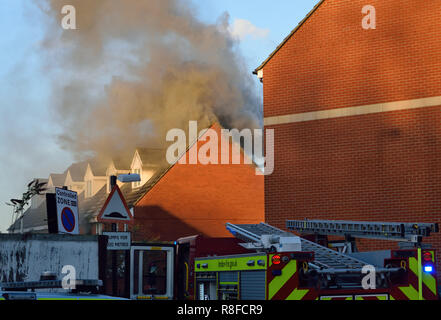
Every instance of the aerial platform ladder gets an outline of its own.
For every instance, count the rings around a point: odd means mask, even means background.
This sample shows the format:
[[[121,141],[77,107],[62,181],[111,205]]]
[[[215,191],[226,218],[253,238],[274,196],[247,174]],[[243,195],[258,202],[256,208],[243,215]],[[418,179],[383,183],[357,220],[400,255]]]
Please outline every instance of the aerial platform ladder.
[[[418,247],[422,246],[423,237],[429,237],[432,232],[439,232],[438,224],[424,223],[404,223],[382,222],[365,222],[343,221],[321,220],[288,220],[286,224],[287,230],[295,231],[303,235],[329,236],[329,235],[345,237],[345,245],[344,250],[350,253],[355,250],[355,238],[360,238],[395,241],[399,241],[402,245],[406,243]]]
[[[235,237],[245,242],[242,246],[248,249],[267,252],[278,252],[285,247],[285,243],[291,244],[297,241],[301,244],[298,251],[314,253],[314,260],[308,263],[308,270],[304,275],[315,283],[319,283],[321,288],[360,289],[361,278],[365,273],[363,269],[367,266],[373,266],[371,262],[364,261],[366,259],[372,261],[372,254],[381,262],[375,264],[377,288],[386,288],[397,279],[401,279],[406,271],[403,266],[399,267],[388,264],[385,268],[383,263],[389,256],[384,256],[388,252],[368,252],[368,255],[354,253],[350,250],[344,251],[337,251],[320,244],[295,235],[264,223],[256,224],[235,225],[229,223],[225,226]],[[349,242],[356,238],[383,239],[404,242],[416,247],[422,247],[422,238],[428,236],[433,232],[438,232],[438,224],[414,223],[391,223],[369,222],[333,221],[320,220],[308,221],[292,221],[287,221],[287,228],[304,235],[319,235],[324,236],[333,235],[345,237],[345,241]]]
[[[294,237],[298,238],[301,243],[301,251],[306,252],[313,252],[315,257],[314,263],[309,263],[310,267],[320,273],[325,273],[335,274],[340,273],[344,274],[353,273],[361,273],[363,267],[370,264],[363,261],[305,239],[298,237],[291,233],[279,229],[264,223],[258,224],[235,225],[227,223],[226,228],[237,238],[246,242],[243,246],[248,249],[275,251],[276,246],[271,246],[265,245],[266,239],[269,235],[275,245],[281,238]],[[383,268],[378,268],[377,273],[398,271],[396,270]]]

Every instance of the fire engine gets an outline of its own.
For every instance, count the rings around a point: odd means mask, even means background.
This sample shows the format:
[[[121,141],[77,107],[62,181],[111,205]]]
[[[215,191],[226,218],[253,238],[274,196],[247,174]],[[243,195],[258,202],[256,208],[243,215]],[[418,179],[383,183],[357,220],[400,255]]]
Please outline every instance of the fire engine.
[[[438,293],[436,271],[436,251],[422,240],[439,231],[438,224],[424,223],[357,222],[349,221],[313,220],[298,221],[287,220],[285,231],[264,223],[240,225],[227,223],[226,228],[234,236],[230,238],[210,238],[195,236],[178,239],[175,243],[132,243],[129,258],[129,298],[133,300],[348,300],[438,300]],[[102,280],[77,280],[78,290],[69,292],[55,293],[41,292],[42,289],[58,289],[63,285],[59,279],[51,278],[33,282],[19,283],[0,283],[0,299],[115,299],[115,297],[99,295]],[[377,251],[359,252],[355,243],[358,238],[398,241],[398,249]]]
[[[435,250],[421,241],[433,232],[438,232],[438,225],[425,223],[392,223],[313,220],[315,221],[286,221],[287,230],[297,232],[301,237],[263,223],[255,225],[225,225],[234,238],[214,239],[197,236],[179,239],[174,245],[162,246],[133,245],[131,257],[131,299],[229,300],[438,300]],[[399,242],[399,249],[378,251],[358,252],[355,243],[356,238],[379,239]],[[344,237],[343,241],[329,240],[330,235]],[[156,260],[156,264],[152,272],[152,265]],[[366,277],[371,280],[363,284]]]

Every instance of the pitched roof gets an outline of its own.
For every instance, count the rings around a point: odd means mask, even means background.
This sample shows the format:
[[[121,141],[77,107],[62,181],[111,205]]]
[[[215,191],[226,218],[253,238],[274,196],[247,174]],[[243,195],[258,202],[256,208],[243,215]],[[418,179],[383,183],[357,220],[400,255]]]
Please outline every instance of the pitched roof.
[[[153,154],[160,157],[164,156],[159,168],[153,176],[140,188],[132,189],[132,184],[130,183],[125,184],[121,187],[121,191],[126,201],[129,208],[134,207],[150,190],[154,188],[157,183],[176,165],[176,163],[172,164],[165,163],[165,150],[157,149],[138,149],[143,151],[144,158],[149,157]],[[107,187],[105,184],[93,197],[84,200],[84,192],[79,195],[79,210],[80,220],[84,219],[88,221],[98,215],[108,196]],[[37,209],[29,209],[24,217],[24,229],[41,226],[46,224],[46,205],[45,202]],[[187,147],[187,151],[183,156],[187,154],[190,149],[199,141],[199,139]],[[211,127],[220,126],[215,122]],[[16,227],[21,225],[19,221],[18,221]]]
[[[79,182],[84,180],[84,176],[86,171],[88,162],[84,161],[85,162],[80,162],[72,164],[66,171],[65,170],[66,175],[69,170],[71,177],[73,181],[78,182]]]
[[[166,151],[164,149],[144,148],[137,148],[136,150],[138,153],[144,166],[147,165],[155,165],[160,164],[164,162],[165,158]]]
[[[241,147],[241,165],[234,165],[231,161],[234,154],[233,141],[230,140],[230,164],[216,165],[205,165],[200,162],[194,165],[180,165],[178,161],[160,173],[152,180],[144,195],[135,203],[137,210],[135,214],[136,223],[143,227],[134,235],[135,241],[141,241],[142,239],[157,238],[162,241],[172,241],[177,238],[197,234],[213,237],[223,237],[228,236],[225,226],[225,222],[240,223],[260,223],[264,218],[264,177],[255,173],[256,165],[243,163],[244,151]],[[186,152],[182,157],[188,160],[192,149],[198,149],[205,144],[204,133],[200,138],[188,147]],[[222,128],[218,123],[214,123],[210,128],[220,135]],[[218,141],[221,150],[222,142],[220,137]],[[225,153],[220,153],[219,157]]]
[[[131,183],[126,183],[121,187],[121,191],[128,206],[130,208],[134,207],[137,202],[154,186],[169,169],[169,167],[163,167],[157,171],[142,187],[133,189]],[[80,212],[90,218],[96,217],[99,213],[105,202],[108,196],[107,190],[107,186],[103,186],[93,197],[86,199],[81,203],[79,201]]]
[[[106,162],[94,159],[95,160],[88,161],[88,165],[89,164],[91,169],[94,176],[105,176],[107,171],[108,163],[106,163]]]
[[[111,159],[115,167],[115,169],[120,170],[130,170],[131,160],[133,160],[128,157],[122,157],[120,158]]]
[[[136,205],[159,181],[177,164],[179,160],[174,163],[170,165],[163,165],[161,169],[157,171],[155,175],[154,174],[150,180],[141,188],[145,192],[135,201],[133,205]],[[185,153],[180,157],[186,157],[189,151],[195,144],[199,143],[203,135],[197,139],[193,143],[188,145]],[[212,129],[216,129],[217,126],[220,131],[222,127],[218,122],[214,122],[210,127]],[[258,168],[257,164],[253,160],[251,166]],[[240,147],[240,151],[244,157],[244,151],[242,147]]]
[[[47,228],[47,211],[46,200],[44,200],[38,207],[34,209],[30,206],[23,214],[22,218],[16,221],[8,228],[8,231],[15,230],[17,231],[20,230],[21,224],[21,219],[23,220],[23,228],[24,230],[32,228],[45,227]],[[84,197],[84,192],[80,193],[82,194],[78,194],[78,199],[80,203]],[[79,215],[80,225],[83,225],[83,221],[84,217],[82,216],[80,211]],[[40,232],[45,230],[37,230]]]
[[[274,56],[294,35],[303,25],[324,2],[326,0],[320,0],[314,7],[298,25],[282,42],[270,55],[258,68],[257,67],[253,73],[253,74],[257,74],[260,70],[264,68],[265,66]]]
[[[66,178],[67,172],[66,172],[62,174],[50,174],[49,179],[47,180],[52,180],[53,185],[56,186],[63,186]]]
[[[24,213],[23,217],[11,225],[8,229],[8,231],[20,230],[21,224],[21,219],[23,219],[23,229],[35,228],[38,227],[47,226],[47,220],[46,203],[45,201],[36,209],[28,208]]]

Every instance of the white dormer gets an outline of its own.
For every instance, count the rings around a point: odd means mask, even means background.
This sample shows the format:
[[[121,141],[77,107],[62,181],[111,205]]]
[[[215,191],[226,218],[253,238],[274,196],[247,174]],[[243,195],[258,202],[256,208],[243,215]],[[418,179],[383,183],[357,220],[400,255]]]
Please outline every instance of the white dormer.
[[[138,148],[136,150],[130,167],[131,173],[135,174],[139,174],[141,178],[141,182],[134,182],[132,185],[133,188],[138,188],[146,184],[152,177],[157,171],[161,162],[165,159],[165,154],[164,150],[158,149],[152,149]]]
[[[133,158],[130,170],[132,174],[139,174],[141,178],[141,181],[132,183],[132,188],[138,188],[142,186],[143,184],[144,176],[143,173],[143,164],[140,156],[138,150],[136,150]]]
[[[54,193],[56,187],[61,188],[64,186],[65,178],[66,178],[66,174],[53,174],[53,173],[49,175],[47,186],[48,192]]]
[[[79,195],[84,189],[85,183],[82,181],[74,181],[72,178],[70,171],[68,171],[66,175],[66,180],[65,178],[64,186],[67,186],[69,190],[77,192]]]
[[[93,172],[90,164],[88,164],[87,167],[86,172],[84,176],[85,190],[85,198],[89,198],[94,196],[106,183],[106,177],[104,176],[95,176]]]

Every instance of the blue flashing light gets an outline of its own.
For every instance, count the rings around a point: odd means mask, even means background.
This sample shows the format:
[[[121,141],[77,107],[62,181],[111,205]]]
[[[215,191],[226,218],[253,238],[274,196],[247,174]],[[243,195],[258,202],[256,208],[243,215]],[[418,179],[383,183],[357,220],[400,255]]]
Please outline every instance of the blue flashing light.
[[[424,272],[428,273],[432,273],[433,271],[433,266],[431,265],[428,265],[424,266]]]

